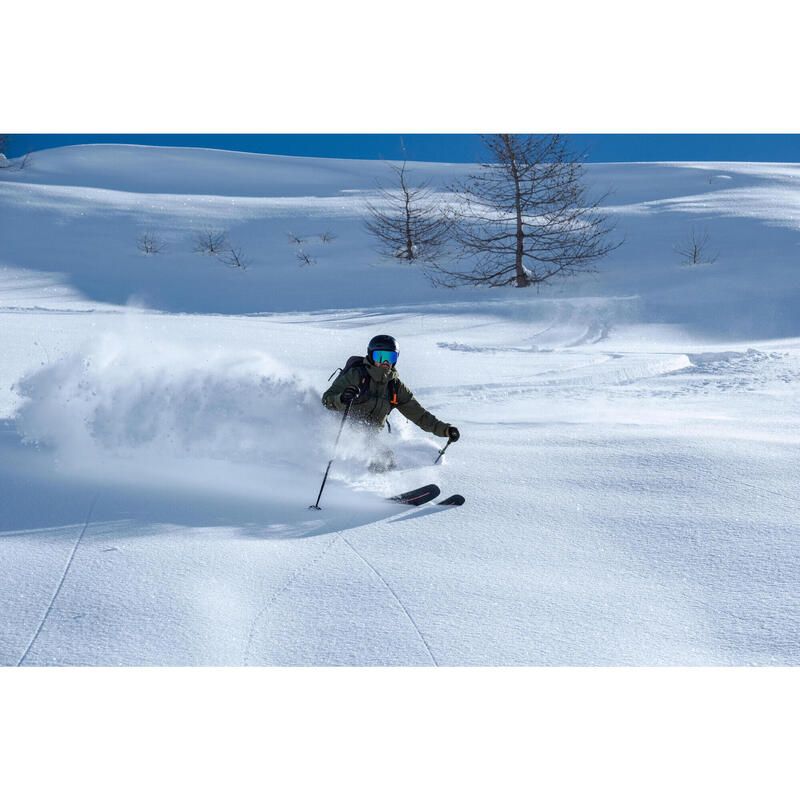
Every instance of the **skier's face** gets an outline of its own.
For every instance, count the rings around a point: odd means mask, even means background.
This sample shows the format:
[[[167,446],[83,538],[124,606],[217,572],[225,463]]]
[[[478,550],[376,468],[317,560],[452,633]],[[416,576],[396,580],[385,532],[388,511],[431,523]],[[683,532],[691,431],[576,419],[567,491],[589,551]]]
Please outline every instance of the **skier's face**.
[[[393,351],[381,350],[375,350],[373,353],[373,363],[378,366],[386,370],[391,369],[398,359],[398,353]]]

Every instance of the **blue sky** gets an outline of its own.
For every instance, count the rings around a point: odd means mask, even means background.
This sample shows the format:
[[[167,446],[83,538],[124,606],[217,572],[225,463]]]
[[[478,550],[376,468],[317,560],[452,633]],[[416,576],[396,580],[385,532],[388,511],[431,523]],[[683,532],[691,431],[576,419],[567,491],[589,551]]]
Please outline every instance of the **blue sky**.
[[[473,162],[480,160],[482,151],[479,136],[471,134],[137,134],[133,135],[55,134],[17,134],[12,137],[7,155],[14,157],[29,151],[80,143],[103,142],[200,147],[301,156],[382,159],[397,159],[402,157],[400,146],[401,135],[410,160],[429,161]],[[575,134],[570,137],[577,149],[587,149],[589,162],[632,161],[779,161],[800,163],[800,134]]]

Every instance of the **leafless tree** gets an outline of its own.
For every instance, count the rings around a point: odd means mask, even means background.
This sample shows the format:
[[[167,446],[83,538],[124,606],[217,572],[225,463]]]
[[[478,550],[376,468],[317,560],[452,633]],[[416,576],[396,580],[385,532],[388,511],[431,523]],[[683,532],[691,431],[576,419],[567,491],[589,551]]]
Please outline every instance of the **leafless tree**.
[[[210,229],[205,229],[195,234],[193,252],[213,255],[217,256],[224,251],[228,243],[228,236],[226,231],[222,231]]]
[[[292,232],[288,232],[287,236],[288,236],[290,243],[299,245],[305,242],[304,238]]]
[[[608,239],[615,225],[600,207],[606,195],[591,200],[583,181],[583,156],[571,153],[566,137],[559,135],[494,134],[482,137],[492,161],[482,165],[480,171],[453,188],[458,200],[452,215],[455,236],[469,265],[465,271],[438,266],[429,275],[434,282],[444,286],[477,285],[526,287],[541,284],[555,277],[592,271],[594,263],[623,243]]]
[[[378,191],[383,202],[379,205],[367,203],[367,217],[364,221],[365,228],[377,239],[379,252],[386,256],[411,262],[416,260],[432,262],[441,256],[448,242],[451,223],[433,199],[428,180],[416,186],[410,185],[404,149],[403,165],[389,164],[396,177],[395,189],[387,189],[379,184]]]
[[[223,250],[218,256],[219,260],[227,266],[244,271],[250,266],[250,261],[245,254],[242,248],[230,244],[227,249]]]
[[[709,252],[709,246],[710,236],[707,230],[699,234],[693,228],[687,238],[681,243],[673,247],[674,251],[685,259],[680,263],[684,266],[707,264],[711,264],[715,263],[719,255],[719,251],[711,255]]]
[[[140,236],[137,242],[137,248],[146,255],[158,254],[166,250],[166,246],[163,242],[157,235],[150,232],[143,232]]]
[[[337,236],[331,231],[327,231],[320,236],[320,240],[324,243],[330,243],[336,240]]]

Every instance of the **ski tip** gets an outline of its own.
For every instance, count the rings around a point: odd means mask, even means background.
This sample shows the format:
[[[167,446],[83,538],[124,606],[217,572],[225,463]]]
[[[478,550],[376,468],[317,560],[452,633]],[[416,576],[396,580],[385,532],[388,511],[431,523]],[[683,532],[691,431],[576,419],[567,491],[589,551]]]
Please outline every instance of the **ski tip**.
[[[433,484],[429,484],[418,488],[389,498],[393,502],[411,505],[421,505],[438,497],[441,491],[437,485]]]
[[[458,494],[454,494],[439,502],[438,505],[451,506],[460,506],[465,503],[465,499],[462,495]]]

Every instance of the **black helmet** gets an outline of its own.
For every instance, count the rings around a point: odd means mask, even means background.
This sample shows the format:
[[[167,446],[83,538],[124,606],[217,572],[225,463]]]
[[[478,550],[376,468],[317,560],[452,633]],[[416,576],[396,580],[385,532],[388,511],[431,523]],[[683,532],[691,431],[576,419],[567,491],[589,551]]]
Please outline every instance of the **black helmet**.
[[[396,341],[394,337],[387,335],[377,335],[370,340],[368,346],[368,357],[373,361],[373,352],[377,350],[382,350],[393,351],[399,354],[399,349]]]

